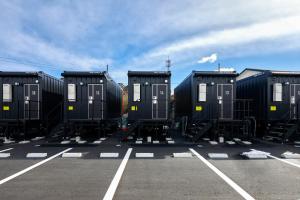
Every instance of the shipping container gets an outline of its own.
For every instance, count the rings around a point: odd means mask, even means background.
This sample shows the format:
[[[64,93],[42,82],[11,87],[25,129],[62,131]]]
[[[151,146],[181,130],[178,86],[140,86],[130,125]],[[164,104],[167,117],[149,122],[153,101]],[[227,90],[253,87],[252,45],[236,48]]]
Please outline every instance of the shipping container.
[[[77,134],[83,136],[93,136],[97,137],[101,135],[105,135],[108,131],[116,130],[119,125],[121,117],[122,101],[122,88],[111,78],[107,72],[97,72],[89,71],[91,72],[77,71],[66,71],[61,74],[64,78],[64,112],[65,134],[68,135],[73,135]]]
[[[0,108],[1,106],[0,122],[1,132],[7,137],[26,138],[35,135],[45,135],[50,132],[51,128],[57,125],[62,118],[63,83],[62,81],[42,72],[0,72]]]
[[[134,132],[136,136],[140,137],[145,136],[151,136],[155,138],[159,138],[165,136],[168,131],[170,123],[170,111],[171,79],[171,72],[167,71],[128,71],[128,106],[129,110],[128,115],[128,123],[130,124],[129,128],[130,132]]]
[[[230,138],[241,135],[249,137],[253,134],[253,132],[248,125],[251,116],[249,115],[250,101],[248,100],[240,100],[236,99],[236,78],[238,74],[233,71],[192,71],[192,73],[181,83],[174,89],[175,101],[175,111],[176,119],[182,123],[182,130],[184,134],[192,138],[192,140],[196,141],[203,137],[210,137],[211,139],[215,139],[220,136]],[[240,133],[242,127],[244,131]]]
[[[257,135],[272,140],[287,141],[295,139],[298,134],[299,109],[300,95],[300,71],[279,71],[273,70],[251,69],[247,68],[241,73],[237,79],[237,94],[238,98],[249,99],[253,99],[254,105],[252,110],[257,122]]]

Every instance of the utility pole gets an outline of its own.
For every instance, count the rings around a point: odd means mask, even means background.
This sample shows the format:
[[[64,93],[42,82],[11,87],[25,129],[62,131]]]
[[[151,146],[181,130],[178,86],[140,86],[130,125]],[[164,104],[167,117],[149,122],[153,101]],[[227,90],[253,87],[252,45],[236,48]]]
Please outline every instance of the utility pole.
[[[167,71],[170,71],[171,63],[171,61],[168,56],[168,60],[167,58],[166,63]]]

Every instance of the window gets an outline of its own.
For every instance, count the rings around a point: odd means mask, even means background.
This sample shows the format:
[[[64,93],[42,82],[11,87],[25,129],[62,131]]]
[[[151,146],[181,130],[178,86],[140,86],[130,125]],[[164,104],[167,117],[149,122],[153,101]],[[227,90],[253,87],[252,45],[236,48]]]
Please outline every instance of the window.
[[[273,86],[273,100],[274,102],[278,102],[282,101],[282,84],[280,83],[275,83]]]
[[[68,84],[68,101],[71,102],[75,102],[76,100],[76,85],[74,84]]]
[[[133,101],[135,101],[136,102],[141,100],[140,97],[140,84],[139,83],[135,83],[134,85],[133,83]]]
[[[10,84],[3,84],[3,102],[12,102],[12,85]]]
[[[205,102],[206,100],[206,89],[207,85],[205,83],[201,83],[200,85],[199,83],[198,90],[199,90],[198,93],[198,101],[201,102]]]

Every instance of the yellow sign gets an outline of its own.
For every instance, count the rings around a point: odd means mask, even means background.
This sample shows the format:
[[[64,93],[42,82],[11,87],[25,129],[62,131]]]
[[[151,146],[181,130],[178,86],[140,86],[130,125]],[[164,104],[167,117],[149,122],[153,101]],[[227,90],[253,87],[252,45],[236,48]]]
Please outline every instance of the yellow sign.
[[[74,107],[72,106],[68,106],[68,110],[71,111],[75,110],[74,109]]]
[[[196,106],[196,111],[202,111],[203,107],[202,109],[202,106]]]
[[[137,106],[131,106],[131,110],[133,111],[137,111]]]
[[[270,106],[270,111],[276,111],[277,109],[277,107],[275,106]]]
[[[10,107],[8,106],[3,106],[3,111],[9,111],[10,109]]]

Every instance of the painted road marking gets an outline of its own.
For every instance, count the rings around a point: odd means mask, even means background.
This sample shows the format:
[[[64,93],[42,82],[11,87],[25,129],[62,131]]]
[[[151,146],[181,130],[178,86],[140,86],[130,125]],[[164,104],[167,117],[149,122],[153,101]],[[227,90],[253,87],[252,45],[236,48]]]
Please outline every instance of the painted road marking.
[[[154,153],[136,153],[135,156],[137,158],[153,158],[154,157]]]
[[[242,141],[243,144],[247,145],[251,145],[253,143],[249,141]]]
[[[210,141],[208,142],[212,145],[217,145],[219,143],[215,141]]]
[[[36,141],[44,139],[46,137],[36,137],[30,140],[35,141]]]
[[[73,148],[69,148],[52,156],[37,163],[31,166],[26,168],[26,169],[20,171],[4,179],[0,180],[0,185],[1,185],[23,174],[24,174],[29,171],[41,165],[42,165],[47,162],[57,157],[66,152],[71,150]]]
[[[291,159],[300,159],[300,154],[292,152],[286,152],[282,154],[281,155],[282,158]]]
[[[229,158],[228,154],[224,153],[208,153],[208,157],[212,159],[228,159]]]
[[[232,180],[208,161],[197,152],[194,149],[190,148],[189,150],[195,155],[205,164],[213,171],[219,176],[230,186],[244,198],[244,199],[249,200],[254,200],[254,198],[248,193],[238,185]]]
[[[9,151],[13,149],[14,148],[7,148],[9,149],[0,150],[0,153]]]
[[[9,153],[0,153],[0,158],[7,158],[11,156],[11,154]]]
[[[267,159],[269,154],[271,153],[255,150],[256,149],[252,149],[248,152],[244,152],[241,154],[240,155],[249,159]]]
[[[176,158],[192,158],[193,157],[191,153],[173,153],[173,157]]]
[[[132,148],[129,148],[126,153],[115,175],[103,199],[104,200],[112,200],[113,198],[119,183],[126,166],[132,151]]]
[[[119,157],[119,153],[100,153],[100,158],[115,158]]]
[[[61,141],[61,144],[68,144],[72,141],[66,140],[65,141]]]
[[[291,165],[295,167],[300,168],[300,165],[298,164],[293,163],[288,161],[284,159],[279,158],[270,154],[266,155],[269,157],[277,160],[285,163]]]
[[[81,158],[82,157],[82,153],[80,152],[72,152],[68,153],[63,153],[62,156],[64,158]]]
[[[232,139],[236,142],[240,142],[242,140],[239,138],[234,138]]]
[[[27,153],[26,157],[29,158],[42,158],[47,157],[47,153]]]
[[[237,144],[233,141],[226,141],[227,144],[232,145],[234,145]]]
[[[26,144],[31,142],[28,140],[23,140],[25,141],[21,141],[17,144]]]

